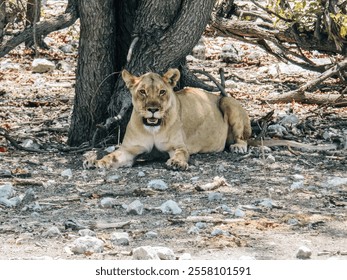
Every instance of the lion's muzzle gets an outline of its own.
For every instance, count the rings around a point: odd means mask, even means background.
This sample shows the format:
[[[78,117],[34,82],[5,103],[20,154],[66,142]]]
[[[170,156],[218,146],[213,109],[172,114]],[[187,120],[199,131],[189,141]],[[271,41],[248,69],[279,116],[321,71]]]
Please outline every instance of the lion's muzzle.
[[[161,121],[163,120],[157,118],[151,117],[153,118],[143,118],[143,121],[144,125],[149,126],[159,126],[161,125]]]

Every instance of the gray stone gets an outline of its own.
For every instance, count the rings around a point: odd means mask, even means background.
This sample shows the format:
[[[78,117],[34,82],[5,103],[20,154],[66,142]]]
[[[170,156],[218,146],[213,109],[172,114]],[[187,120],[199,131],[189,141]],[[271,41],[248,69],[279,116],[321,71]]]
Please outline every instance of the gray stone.
[[[70,169],[66,169],[62,171],[61,174],[62,177],[66,177],[70,179],[72,178],[72,170]]]
[[[223,62],[230,63],[238,63],[242,60],[241,59],[240,55],[237,49],[231,44],[227,44],[223,46],[221,54],[221,59]]]
[[[211,233],[212,237],[213,236],[223,235],[224,233],[224,231],[220,229],[214,229]]]
[[[63,51],[65,53],[73,53],[74,51],[74,47],[72,45],[66,44],[68,45],[65,45],[61,47],[60,46],[61,51]]]
[[[279,121],[279,125],[280,124],[286,127],[292,127],[296,125],[297,123],[298,125],[299,120],[297,116],[293,114],[290,114],[285,116]]]
[[[88,236],[95,237],[96,235],[97,234],[93,231],[89,229],[82,229],[78,231],[79,235],[82,236]]]
[[[61,232],[60,231],[56,226],[52,226],[52,227],[47,230],[47,231],[42,234],[42,236],[48,238],[46,237],[50,238],[48,237],[54,237],[61,236]]]
[[[304,182],[302,181],[296,181],[298,182],[293,182],[290,187],[291,190],[302,189],[304,186]]]
[[[194,226],[193,226],[188,230],[188,234],[197,235],[199,234],[200,229],[198,227]]]
[[[156,190],[160,190],[162,191],[168,189],[168,187],[166,183],[162,180],[158,179],[154,179],[156,180],[152,180],[148,183],[148,187]]]
[[[182,213],[182,210],[175,201],[171,200],[168,200],[160,206],[161,211],[165,214],[170,214],[177,215]]]
[[[337,187],[343,185],[347,185],[347,178],[339,177],[332,177],[334,178],[330,178],[322,185],[325,187],[329,187],[329,188],[333,187]]]
[[[268,155],[268,157],[266,159],[267,162],[270,163],[275,163],[276,161],[274,156],[272,155]]]
[[[105,149],[105,150],[107,153],[111,153],[115,151],[115,146],[110,146]]]
[[[140,177],[144,177],[147,175],[142,171],[138,172],[138,175],[136,176]]]
[[[218,192],[212,192],[208,194],[208,199],[210,202],[217,201],[221,201],[223,198],[223,194],[222,194]]]
[[[304,180],[304,176],[299,174],[296,174],[292,176],[294,180],[300,181]]]
[[[107,177],[106,180],[108,182],[118,182],[120,180],[120,176],[118,175],[111,175]]]
[[[74,241],[71,247],[71,251],[76,254],[95,253],[102,253],[104,248],[104,242],[101,240],[95,237],[88,236],[84,236],[79,238]]]
[[[205,60],[206,58],[206,50],[205,39],[203,38],[201,38],[198,42],[196,46],[192,49],[192,53],[194,57],[198,59]]]
[[[232,209],[228,206],[224,204],[222,206],[221,204],[221,208],[224,212],[231,213],[232,213]]]
[[[127,232],[113,232],[111,236],[111,240],[114,246],[115,245],[129,245],[130,240]]]
[[[305,246],[301,246],[298,250],[296,254],[296,258],[301,259],[309,259],[311,257],[312,253],[311,249],[309,249],[309,248]]]
[[[176,257],[174,253],[170,248],[164,247],[159,247],[144,246],[133,249],[132,253],[133,255],[133,259],[138,260],[174,260],[177,258]]]
[[[129,214],[142,215],[144,207],[142,203],[138,200],[136,200],[134,201],[128,205],[127,206],[126,212]]]
[[[288,134],[288,133],[287,129],[283,126],[279,124],[275,124],[273,125],[269,125],[268,128],[268,134],[273,137],[274,136],[279,137],[283,137],[283,136]]]
[[[190,180],[193,182],[197,182],[199,180],[199,176],[194,176],[196,177],[192,177]]]
[[[203,229],[207,227],[207,223],[203,222],[198,222],[194,225],[199,229]]]
[[[116,204],[117,206],[117,200],[114,198],[108,197],[104,197],[106,198],[101,199],[100,204],[102,208],[111,208],[115,206]]]
[[[11,183],[5,183],[5,184],[0,186],[0,198],[10,199],[9,198],[15,195],[15,192]]]
[[[246,213],[239,208],[237,208],[234,213],[234,216],[240,218],[241,218],[245,217]]]
[[[157,238],[158,237],[158,233],[153,231],[150,231],[148,232],[144,235],[148,238]]]
[[[297,219],[293,218],[289,219],[288,218],[287,224],[293,226],[300,224],[299,223]]]
[[[21,202],[22,205],[25,205],[30,203],[34,201],[35,199],[35,193],[33,189],[31,188],[29,188],[25,193],[23,198]]]
[[[52,62],[46,59],[42,59],[38,58],[39,59],[34,59],[32,63],[32,71],[35,73],[43,73],[51,71],[55,69],[55,64]]]
[[[11,208],[11,207],[15,207],[20,204],[20,199],[19,197],[15,197],[10,199],[2,198],[0,196],[0,205],[4,205],[3,206]]]
[[[271,209],[275,206],[276,206],[272,200],[267,198],[262,200],[261,200],[259,204],[259,205],[264,207],[267,208]]]

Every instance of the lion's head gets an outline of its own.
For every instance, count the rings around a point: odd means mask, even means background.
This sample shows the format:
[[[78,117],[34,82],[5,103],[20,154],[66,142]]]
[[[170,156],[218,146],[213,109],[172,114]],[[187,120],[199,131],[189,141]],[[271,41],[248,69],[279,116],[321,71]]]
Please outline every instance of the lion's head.
[[[163,76],[150,72],[138,77],[131,74],[125,70],[122,71],[122,77],[126,84],[132,95],[132,101],[134,109],[141,117],[145,126],[160,126],[167,112],[172,105],[173,99],[173,90],[180,77],[180,73],[178,69],[169,69]]]

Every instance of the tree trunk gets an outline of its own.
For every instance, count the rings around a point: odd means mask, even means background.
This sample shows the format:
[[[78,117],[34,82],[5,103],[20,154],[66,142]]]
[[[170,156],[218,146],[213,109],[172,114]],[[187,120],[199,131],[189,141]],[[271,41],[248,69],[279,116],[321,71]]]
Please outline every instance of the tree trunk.
[[[110,11],[100,12],[95,6],[100,6],[101,4],[80,0],[81,36],[77,77],[75,105],[73,114],[68,143],[75,146],[92,139],[98,123],[102,123],[109,117],[121,115],[121,121],[119,122],[121,139],[123,138],[126,126],[130,117],[131,97],[122,80],[118,75],[115,86],[113,91],[114,78],[107,79],[95,96],[95,88],[113,71],[119,71],[124,68],[137,75],[150,71],[164,73],[169,67],[177,67],[185,69],[185,58],[191,51],[198,41],[206,26],[213,8],[214,0],[174,0],[170,1],[150,0],[144,0],[118,1],[112,9],[116,12],[110,15]],[[188,71],[183,71],[181,86],[192,80]],[[104,25],[94,23],[92,18],[104,21]],[[101,43],[104,34],[108,34],[108,42]],[[101,57],[108,57],[108,60],[100,61]],[[88,40],[83,41],[83,31],[84,37],[88,36]],[[97,52],[96,59],[91,59]],[[88,26],[90,30],[82,30]],[[109,40],[115,34],[116,38]],[[107,111],[104,107],[109,104]],[[110,21],[111,16],[116,18]],[[109,32],[116,28],[115,32]]]
[[[6,11],[5,0],[0,0],[0,45],[3,39],[4,34],[4,30],[6,23]]]
[[[26,28],[31,27],[33,27],[35,31],[34,30],[33,38],[25,42],[26,47],[32,47],[34,44],[36,49],[37,45],[38,46],[42,48],[47,48],[46,44],[44,43],[43,38],[41,35],[37,35],[36,32],[36,23],[40,21],[41,13],[41,0],[29,0],[27,1],[26,12]]]
[[[108,117],[107,108],[113,89],[115,81],[115,76],[110,76],[115,70],[116,53],[115,42],[116,27],[115,12],[116,10],[115,1],[111,0],[98,0],[94,1],[82,0],[78,0],[78,9],[80,14],[81,28],[79,46],[79,56],[76,77],[76,90],[73,113],[71,123],[69,134],[68,144],[75,146],[92,139],[97,124],[102,122]]]

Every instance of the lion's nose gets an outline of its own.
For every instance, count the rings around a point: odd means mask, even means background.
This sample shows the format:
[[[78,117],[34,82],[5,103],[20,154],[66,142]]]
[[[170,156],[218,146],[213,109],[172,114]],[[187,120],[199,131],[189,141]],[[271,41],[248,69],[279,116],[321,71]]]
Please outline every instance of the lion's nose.
[[[153,107],[146,109],[153,114],[158,111],[160,110],[157,108],[151,108]]]

